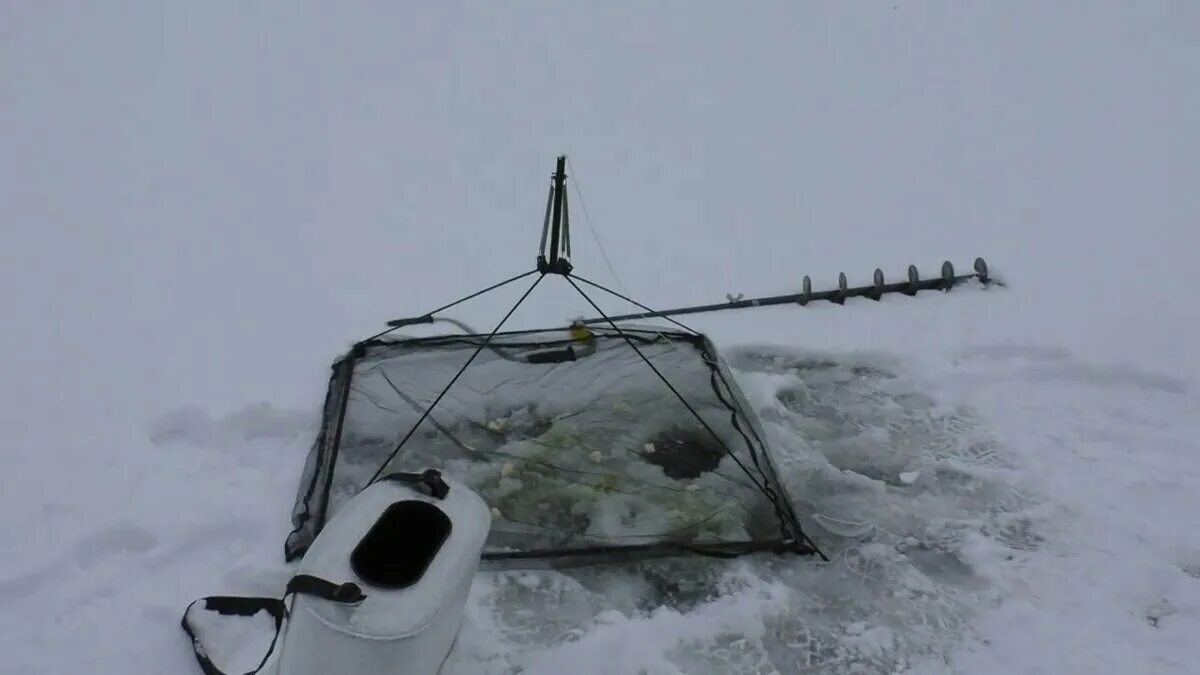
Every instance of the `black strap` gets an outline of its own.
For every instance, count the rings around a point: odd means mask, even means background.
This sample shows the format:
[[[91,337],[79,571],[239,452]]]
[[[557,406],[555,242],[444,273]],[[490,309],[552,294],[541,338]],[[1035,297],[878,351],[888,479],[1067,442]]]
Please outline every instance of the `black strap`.
[[[204,675],[228,675],[211,661],[208,655],[209,651],[197,634],[190,619],[193,608],[199,603],[204,602],[203,609],[227,616],[252,616],[264,610],[274,619],[275,631],[270,644],[258,666],[243,675],[254,675],[264,667],[275,648],[288,612],[285,599],[292,594],[305,594],[344,604],[357,604],[366,598],[358,585],[349,582],[338,584],[310,575],[300,574],[289,580],[283,598],[228,596],[209,596],[192,602],[185,611],[181,621],[181,626],[191,640],[195,657]]]
[[[210,660],[207,650],[193,628],[189,619],[193,608],[197,603],[204,602],[204,609],[224,615],[252,616],[260,611],[267,611],[275,620],[275,632],[268,649],[257,667],[244,675],[252,675],[257,673],[263,668],[274,649],[281,631],[286,609],[284,601],[279,598],[222,596],[211,596],[192,602],[185,611],[181,624],[183,629],[191,639],[194,653],[201,670],[206,675],[228,675]]]
[[[349,604],[356,604],[362,602],[366,598],[358,585],[350,582],[338,584],[311,575],[299,574],[290,579],[285,591],[285,597],[293,593],[310,595],[334,602]]]
[[[415,473],[395,472],[383,476],[378,480],[383,481],[398,482],[411,487],[425,494],[440,500],[448,495],[449,487],[442,477],[440,472],[435,469],[427,469],[419,474]]]

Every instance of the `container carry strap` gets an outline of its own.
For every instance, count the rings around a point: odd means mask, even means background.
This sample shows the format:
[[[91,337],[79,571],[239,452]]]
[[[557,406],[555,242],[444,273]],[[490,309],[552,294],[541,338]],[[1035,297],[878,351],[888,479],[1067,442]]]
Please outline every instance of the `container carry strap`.
[[[397,472],[384,475],[378,480],[386,482],[396,482],[409,487],[417,491],[440,500],[444,499],[449,494],[449,487],[442,477],[440,472],[435,469],[427,469],[419,474],[415,473]]]
[[[227,616],[251,617],[261,611],[266,611],[274,619],[275,631],[270,644],[258,666],[243,675],[253,675],[261,670],[274,650],[288,613],[285,599],[292,594],[307,594],[334,602],[352,604],[362,602],[366,597],[356,583],[337,584],[311,575],[299,574],[289,580],[283,598],[228,596],[209,596],[195,601],[188,606],[181,621],[181,626],[191,639],[195,656],[204,675],[228,675],[214,664],[208,656],[209,652],[198,635],[191,619],[193,608],[200,602],[204,603],[203,609]]]

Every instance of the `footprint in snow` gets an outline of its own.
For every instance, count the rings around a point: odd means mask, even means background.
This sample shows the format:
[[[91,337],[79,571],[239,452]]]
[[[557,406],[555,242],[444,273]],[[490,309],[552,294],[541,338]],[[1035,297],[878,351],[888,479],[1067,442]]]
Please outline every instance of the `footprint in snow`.
[[[147,529],[128,523],[118,523],[87,535],[70,546],[62,556],[36,570],[5,579],[0,579],[0,600],[14,601],[35,595],[47,586],[59,583],[63,578],[76,576],[76,570],[85,570],[113,558],[124,555],[143,556],[155,550],[159,543],[157,535]]]
[[[965,348],[958,353],[961,357],[969,360],[1012,361],[1024,362],[1022,367],[1013,373],[1017,378],[1032,382],[1060,382],[1085,384],[1091,386],[1124,387],[1155,391],[1171,394],[1186,394],[1191,386],[1188,380],[1164,373],[1158,373],[1119,363],[1091,363],[1077,359],[1061,347],[1041,345],[999,345],[976,345]]]
[[[200,446],[223,446],[232,441],[252,441],[260,439],[286,440],[310,434],[315,420],[319,419],[317,415],[302,411],[278,409],[269,403],[262,402],[244,406],[218,419],[197,406],[183,406],[172,409],[161,415],[150,424],[148,432],[151,441],[157,445],[185,444]]]
[[[158,536],[148,529],[128,523],[118,523],[87,536],[71,546],[69,557],[81,565],[87,567],[114,556],[125,553],[144,554],[153,551],[159,544]]]
[[[1153,628],[1159,628],[1164,620],[1177,612],[1176,608],[1168,601],[1164,599],[1148,608],[1145,615],[1147,621]]]
[[[966,347],[959,351],[960,356],[971,359],[1006,360],[1021,360],[1041,362],[1060,361],[1070,360],[1070,354],[1065,348],[1050,345],[980,344]]]

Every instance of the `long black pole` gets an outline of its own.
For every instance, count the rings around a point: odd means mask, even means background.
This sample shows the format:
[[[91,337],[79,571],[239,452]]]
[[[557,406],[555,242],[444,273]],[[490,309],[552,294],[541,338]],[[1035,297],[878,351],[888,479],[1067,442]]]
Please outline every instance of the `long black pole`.
[[[554,196],[551,231],[551,241],[549,255],[549,262],[552,268],[558,265],[562,218],[562,211],[565,177],[565,156],[558,156],[556,166],[556,171],[553,178],[554,182]]]

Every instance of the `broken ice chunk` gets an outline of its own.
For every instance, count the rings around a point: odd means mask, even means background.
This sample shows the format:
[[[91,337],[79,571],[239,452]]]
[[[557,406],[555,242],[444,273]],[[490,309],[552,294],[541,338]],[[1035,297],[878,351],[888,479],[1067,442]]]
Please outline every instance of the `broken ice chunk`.
[[[903,472],[899,474],[899,480],[906,485],[911,485],[916,482],[920,475],[920,471],[911,471],[909,472]]]
[[[656,450],[654,443],[649,442],[644,445],[644,450],[645,454],[653,454]]]
[[[601,452],[599,450],[591,452],[589,456],[592,462],[597,463],[601,462],[603,457]]]

